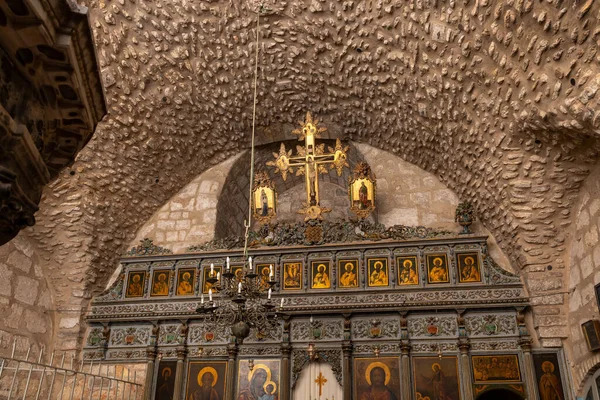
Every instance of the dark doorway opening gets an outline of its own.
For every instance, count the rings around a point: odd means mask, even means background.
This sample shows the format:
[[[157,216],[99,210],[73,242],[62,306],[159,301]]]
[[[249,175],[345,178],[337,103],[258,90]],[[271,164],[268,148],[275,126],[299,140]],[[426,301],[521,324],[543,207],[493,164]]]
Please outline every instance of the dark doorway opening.
[[[500,389],[495,389],[489,390],[483,393],[477,397],[477,400],[523,400],[522,396],[512,391],[507,389],[503,389],[499,388]]]

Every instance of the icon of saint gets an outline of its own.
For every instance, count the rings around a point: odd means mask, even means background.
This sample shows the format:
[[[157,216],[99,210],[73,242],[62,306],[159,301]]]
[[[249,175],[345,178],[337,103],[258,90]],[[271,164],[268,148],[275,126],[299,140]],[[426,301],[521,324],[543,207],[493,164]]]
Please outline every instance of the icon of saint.
[[[430,282],[444,282],[448,281],[448,274],[447,269],[443,267],[443,261],[441,257],[436,257],[433,261],[433,266],[429,273],[429,278]]]
[[[268,198],[264,188],[260,190],[262,191],[261,192],[260,194],[261,206],[260,215],[263,216],[267,216],[268,214]]]
[[[172,400],[173,396],[174,388],[174,381],[169,379],[172,375],[172,371],[170,367],[166,367],[161,370],[162,382],[158,387],[156,393],[156,400]]]
[[[275,393],[276,390],[274,382],[270,381],[271,370],[266,371],[267,366],[256,367],[250,373],[249,382],[244,389],[239,392],[238,396],[238,400],[266,400],[264,396],[274,396],[266,398],[276,400],[279,398]],[[272,386],[270,394],[267,389],[270,384]]]
[[[242,282],[243,280],[243,272],[242,268],[239,268],[235,270],[234,274],[236,278],[237,282]]]
[[[344,267],[345,271],[341,277],[340,278],[340,283],[342,287],[354,287],[358,286],[357,283],[357,277],[355,273],[354,272],[354,266],[351,262],[347,262]]]
[[[370,286],[388,286],[388,276],[383,265],[382,261],[376,261],[373,265],[374,268],[370,275],[369,280]]]
[[[359,189],[359,209],[367,209],[369,206],[368,193],[368,189],[363,180]]]
[[[418,283],[418,276],[416,271],[416,267],[411,259],[407,259],[403,261],[401,270],[399,275],[400,277],[400,284],[405,284],[409,285]]]
[[[185,271],[181,276],[181,279],[178,285],[177,290],[177,295],[185,295],[192,294],[193,292],[193,288],[191,282],[191,276],[190,272]]]
[[[264,290],[268,289],[269,285],[268,285],[270,270],[271,269],[267,266],[268,267],[264,267],[261,269],[260,284],[260,290]]]
[[[325,264],[319,264],[317,268],[318,273],[314,276],[313,283],[313,288],[330,288],[330,282],[329,277],[327,272],[327,268]]]
[[[544,361],[541,368],[544,373],[540,379],[539,384],[539,392],[541,400],[563,400],[563,395],[559,379],[554,373],[555,367],[553,363],[549,361]]]
[[[218,373],[214,368],[210,367],[205,367],[198,373],[197,380],[200,387],[190,394],[188,400],[221,400],[218,392],[214,389],[214,385],[218,382]]]
[[[445,376],[439,363],[433,363],[432,366],[433,375],[428,380],[433,390],[433,396],[431,400],[448,400],[447,392],[445,384]]]
[[[301,283],[300,278],[301,280],[299,265],[298,263],[289,263],[291,264],[286,264],[285,273],[284,287],[290,289],[298,289],[301,287]]]
[[[141,278],[141,274],[134,274],[132,278],[127,291],[128,295],[133,297],[138,296],[138,297],[143,295],[143,289],[141,281],[140,283]]]
[[[169,289],[168,285],[166,281],[166,274],[164,273],[159,273],[157,280],[154,284],[152,290],[152,294],[159,295],[168,295]]]
[[[367,382],[369,384],[369,388],[360,394],[359,400],[397,400],[397,396],[386,386],[389,381],[390,377],[389,369],[387,372],[382,366],[379,365],[372,367],[372,365],[382,363],[372,363],[365,373]]]
[[[461,271],[461,281],[466,282],[479,282],[481,279],[480,274],[478,270],[475,265],[475,261],[473,257],[466,257],[464,260],[464,264]]]

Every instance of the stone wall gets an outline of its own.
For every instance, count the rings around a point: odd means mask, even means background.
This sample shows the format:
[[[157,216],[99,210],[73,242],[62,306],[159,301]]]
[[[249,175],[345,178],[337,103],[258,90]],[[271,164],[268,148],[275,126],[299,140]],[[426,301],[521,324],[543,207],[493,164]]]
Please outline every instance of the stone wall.
[[[139,241],[145,238],[152,238],[154,243],[170,249],[176,252],[181,252],[191,245],[210,241],[214,237],[217,203],[227,176],[238,155],[227,160],[206,171],[193,180],[161,207],[143,226],[137,233],[131,247],[137,245]]]
[[[600,245],[598,241],[600,232],[600,167],[597,167],[590,175],[585,182],[581,192],[580,202],[575,214],[576,220],[570,248],[569,311],[570,338],[572,362],[574,369],[575,389],[581,390],[586,376],[591,374],[600,367],[600,354],[590,352],[587,347],[582,330],[581,324],[591,319],[600,319],[598,307],[594,290],[594,285],[600,283]]]
[[[45,277],[42,266],[43,262],[22,232],[10,242],[0,247],[0,301],[0,353],[7,354],[11,347],[13,339],[17,339],[17,349],[24,352],[28,346],[33,345],[32,350],[36,355],[43,345],[48,352],[53,349],[54,316],[53,298]]]

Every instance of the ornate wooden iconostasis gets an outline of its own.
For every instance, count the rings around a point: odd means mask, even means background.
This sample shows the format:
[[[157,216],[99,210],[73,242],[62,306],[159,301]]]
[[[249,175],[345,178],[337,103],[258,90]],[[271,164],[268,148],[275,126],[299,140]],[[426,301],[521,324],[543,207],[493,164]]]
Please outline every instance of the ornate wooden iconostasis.
[[[472,204],[464,202],[457,207],[455,220],[464,228],[460,234],[421,227],[393,226],[388,228],[365,220],[376,207],[376,178],[368,164],[356,162],[348,187],[350,209],[357,217],[356,221],[329,221],[323,216],[332,210],[320,205],[319,174],[350,168],[345,147],[339,139],[327,150],[315,141],[325,129],[308,113],[300,129],[293,131],[305,145],[297,147],[296,157],[282,145],[269,163],[285,181],[288,173],[305,176],[306,201],[298,212],[306,216],[303,223],[271,223],[277,213],[277,192],[267,173],[253,174],[249,209],[261,226],[244,237],[220,240],[189,248],[187,254],[174,254],[145,240],[121,259],[122,272],[109,290],[94,299],[87,317],[89,329],[83,358],[108,362],[147,362],[146,399],[192,400],[352,400],[466,400],[509,395],[521,399],[563,400],[569,392],[561,350],[533,351],[525,317],[529,302],[519,277],[502,269],[488,253],[487,237],[470,234],[469,226],[474,220]]]
[[[256,270],[272,265],[277,284],[273,297],[276,304],[283,298],[285,303],[279,311],[281,318],[278,329],[269,331],[252,330],[243,344],[237,343],[228,329],[214,330],[196,311],[210,289],[209,272],[222,271],[229,256],[232,269],[243,263],[240,250],[207,251],[175,255],[146,241],[122,258],[122,273],[108,291],[95,298],[87,318],[89,326],[84,359],[111,362],[148,362],[150,398],[167,399],[173,390],[178,399],[297,399],[300,393],[315,393],[319,376],[299,379],[316,364],[326,364],[335,378],[321,383],[322,394],[337,384],[344,399],[373,399],[372,390],[384,390],[386,399],[473,399],[495,389],[507,390],[522,398],[536,398],[541,378],[557,383],[563,397],[568,392],[562,353],[533,351],[524,313],[529,303],[519,278],[500,268],[488,253],[485,237],[395,226],[374,232],[375,224],[326,224],[322,246],[300,245],[308,224],[279,227],[278,237],[288,240],[288,246],[264,246],[250,250]],[[315,386],[298,390],[299,382]]]

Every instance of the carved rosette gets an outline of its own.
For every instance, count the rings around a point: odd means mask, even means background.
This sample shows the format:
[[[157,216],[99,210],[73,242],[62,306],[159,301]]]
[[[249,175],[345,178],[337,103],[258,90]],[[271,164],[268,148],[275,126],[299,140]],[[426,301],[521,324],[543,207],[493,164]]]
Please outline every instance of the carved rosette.
[[[348,187],[350,203],[350,210],[358,216],[361,220],[366,218],[375,210],[376,196],[376,178],[370,167],[367,163],[361,161],[356,164],[353,171],[353,176],[349,178],[349,183]]]

